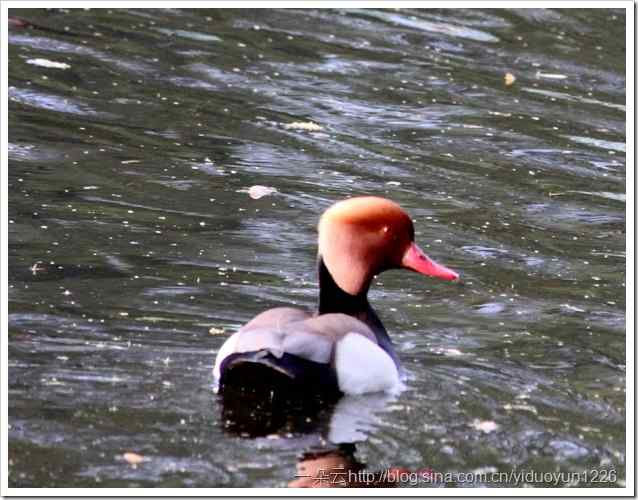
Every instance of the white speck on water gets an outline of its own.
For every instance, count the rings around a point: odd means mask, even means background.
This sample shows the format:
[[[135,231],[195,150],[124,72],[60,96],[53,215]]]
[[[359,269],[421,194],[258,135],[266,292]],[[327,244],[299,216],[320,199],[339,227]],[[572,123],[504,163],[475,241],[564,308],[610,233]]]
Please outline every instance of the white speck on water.
[[[499,426],[494,421],[486,420],[482,421],[475,419],[470,425],[474,428],[481,431],[485,433],[489,433],[497,430]]]
[[[463,355],[463,352],[457,349],[453,348],[443,349],[443,354],[447,356],[459,356]]]
[[[561,308],[562,308],[565,310],[575,312],[586,312],[585,310],[571,305],[569,304],[561,304]]]
[[[567,75],[561,74],[543,73],[539,71],[537,71],[536,76],[537,78],[554,79],[561,80],[563,79],[567,79]]]
[[[287,123],[282,126],[288,130],[302,130],[312,132],[322,131],[323,127],[313,122],[297,122]]]
[[[25,62],[28,64],[34,65],[47,68],[62,69],[69,69],[71,66],[68,64],[49,60],[41,58],[37,58],[33,59],[29,59]]]
[[[254,185],[249,188],[243,188],[235,192],[242,193],[248,193],[251,199],[257,200],[263,197],[271,195],[278,192],[276,188],[267,186],[258,185]]]

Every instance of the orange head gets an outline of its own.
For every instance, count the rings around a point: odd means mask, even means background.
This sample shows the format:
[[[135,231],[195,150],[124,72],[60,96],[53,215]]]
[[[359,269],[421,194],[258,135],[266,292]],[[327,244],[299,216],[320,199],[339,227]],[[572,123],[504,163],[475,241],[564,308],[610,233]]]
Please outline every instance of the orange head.
[[[373,276],[385,270],[397,268],[407,268],[425,275],[447,280],[458,280],[459,274],[431,260],[414,242],[414,230],[412,220],[396,203],[380,197],[366,196],[352,198],[335,203],[323,215],[319,223],[319,253],[337,285],[348,294],[355,295],[366,291]]]

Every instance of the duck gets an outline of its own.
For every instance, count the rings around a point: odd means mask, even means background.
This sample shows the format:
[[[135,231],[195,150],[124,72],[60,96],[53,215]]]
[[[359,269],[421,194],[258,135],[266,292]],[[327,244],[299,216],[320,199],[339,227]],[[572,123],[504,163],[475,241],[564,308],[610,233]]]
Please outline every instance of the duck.
[[[264,389],[272,394],[274,389],[309,395],[317,393],[355,396],[369,393],[397,391],[401,386],[402,368],[390,337],[377,314],[368,301],[368,291],[375,276],[390,269],[405,269],[430,277],[453,282],[460,282],[459,274],[429,257],[415,242],[415,232],[412,218],[395,201],[375,196],[357,196],[336,202],[325,211],[319,220],[317,261],[319,288],[317,309],[313,312],[291,307],[276,307],[260,313],[229,337],[219,349],[213,369],[218,391]]]

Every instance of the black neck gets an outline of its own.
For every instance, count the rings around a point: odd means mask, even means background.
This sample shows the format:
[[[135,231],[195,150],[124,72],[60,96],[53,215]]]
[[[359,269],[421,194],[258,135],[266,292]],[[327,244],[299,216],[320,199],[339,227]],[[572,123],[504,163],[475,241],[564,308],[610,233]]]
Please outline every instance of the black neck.
[[[352,295],[344,291],[337,285],[325,264],[322,257],[319,257],[318,269],[320,294],[318,312],[319,314],[336,313],[342,313],[355,316],[366,312],[370,308],[367,298],[367,289],[356,295]]]
[[[364,291],[356,295],[352,295],[344,291],[337,285],[320,255],[318,264],[319,286],[320,291],[319,298],[318,314],[341,313],[352,316],[366,323],[374,332],[380,347],[382,347],[392,358],[399,367],[398,359],[394,350],[390,339],[382,323],[370,305],[367,298],[367,286]]]

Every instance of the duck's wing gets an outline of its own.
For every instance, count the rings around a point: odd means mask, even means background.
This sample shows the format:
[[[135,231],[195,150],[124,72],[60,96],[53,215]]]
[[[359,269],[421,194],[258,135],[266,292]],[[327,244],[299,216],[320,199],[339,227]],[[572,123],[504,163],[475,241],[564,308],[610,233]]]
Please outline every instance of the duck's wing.
[[[382,381],[384,386],[388,383],[388,376],[378,377],[375,371],[379,368],[390,372],[390,379],[398,378],[396,366],[390,357],[379,347],[373,331],[364,323],[350,316],[338,313],[312,316],[298,309],[286,308],[277,308],[262,313],[230,337],[219,351],[215,366],[215,376],[219,380],[230,367],[243,363],[261,364],[290,378],[306,379],[310,376],[314,382],[325,380],[326,385],[337,384],[342,392],[371,392],[385,388],[375,389]],[[361,380],[370,378],[377,379],[373,384],[364,383],[369,389],[361,390]],[[347,386],[358,387],[352,391],[344,389]]]
[[[278,307],[264,311],[256,316],[242,327],[238,332],[245,332],[265,328],[283,328],[283,326],[289,323],[304,320],[310,318],[312,315],[308,312],[301,309],[289,307]]]
[[[229,338],[222,346],[218,354],[215,366],[215,376],[219,378],[221,365],[225,358],[233,354],[267,351],[278,359],[286,353],[317,363],[330,364],[334,353],[334,345],[338,340],[349,332],[361,334],[376,343],[376,338],[368,326],[356,319],[343,314],[328,314],[320,316],[314,316],[300,309],[283,307],[268,310],[258,315]]]
[[[296,308],[280,307],[267,310],[256,316],[225,341],[218,352],[213,372],[216,379],[219,380],[221,375],[221,364],[231,355],[240,353],[272,349],[276,351],[281,351],[281,333],[288,324],[298,322],[311,317],[310,313]]]

